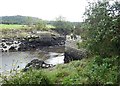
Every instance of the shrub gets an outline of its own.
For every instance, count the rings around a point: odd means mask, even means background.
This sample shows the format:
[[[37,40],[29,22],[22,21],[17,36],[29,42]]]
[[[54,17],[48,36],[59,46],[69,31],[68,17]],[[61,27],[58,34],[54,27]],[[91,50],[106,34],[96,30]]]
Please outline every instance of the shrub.
[[[109,57],[110,56],[120,55],[119,50],[120,52],[120,26],[119,21],[120,23],[120,18],[119,13],[120,3],[116,1],[113,1],[112,5],[108,0],[104,0],[100,1],[100,0],[97,2],[89,4],[88,8],[85,13],[86,17],[84,25],[84,28],[87,29],[87,35],[85,32],[86,36],[87,44],[86,44],[88,49],[94,54],[101,55],[102,57],[107,56]]]
[[[38,84],[46,86],[48,86],[49,82],[49,80],[45,77],[47,76],[44,76],[41,72],[41,71],[34,70],[30,70],[30,71],[23,73],[18,74],[14,76],[12,76],[8,79],[4,78],[3,84],[18,84],[16,85],[23,84]]]

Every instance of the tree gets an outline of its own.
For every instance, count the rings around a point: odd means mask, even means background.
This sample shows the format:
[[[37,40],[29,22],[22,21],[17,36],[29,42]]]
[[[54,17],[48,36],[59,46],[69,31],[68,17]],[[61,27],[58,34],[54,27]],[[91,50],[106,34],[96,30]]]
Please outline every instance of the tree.
[[[27,17],[27,20],[28,24],[26,25],[31,26],[33,25],[32,20],[33,22],[32,17]]]
[[[113,1],[112,5],[111,3],[110,5],[110,1],[104,0],[96,2],[93,3],[90,3],[85,13],[86,19],[85,18],[85,23],[83,24],[85,24],[84,28],[87,29],[87,35],[86,33],[87,43],[87,48],[92,51],[92,53],[101,55],[102,56],[107,56],[120,55],[119,50],[120,52],[120,15],[119,17],[120,13],[120,3],[117,1]]]
[[[35,25],[35,28],[38,30],[46,30],[46,25],[45,21],[41,20]]]
[[[56,20],[53,25],[57,28],[56,29],[62,30],[66,32],[64,33],[70,33],[73,28],[73,24],[72,23],[65,20],[65,17],[60,16],[56,18]]]

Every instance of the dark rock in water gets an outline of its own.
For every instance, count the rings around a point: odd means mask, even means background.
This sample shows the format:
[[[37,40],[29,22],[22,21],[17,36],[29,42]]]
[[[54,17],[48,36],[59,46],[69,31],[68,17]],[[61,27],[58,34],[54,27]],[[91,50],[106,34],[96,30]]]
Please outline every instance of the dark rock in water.
[[[9,51],[16,51],[15,47],[11,46],[9,49]]]
[[[64,55],[65,56],[64,59],[64,63],[69,63],[70,61],[77,60],[81,60],[83,58],[87,57],[87,51],[85,50],[81,50],[68,47],[66,47]]]
[[[31,68],[39,69],[42,68],[48,68],[56,66],[54,65],[45,63],[43,60],[35,59],[33,60],[29,63],[27,64],[23,70],[24,71],[26,71],[30,69]]]

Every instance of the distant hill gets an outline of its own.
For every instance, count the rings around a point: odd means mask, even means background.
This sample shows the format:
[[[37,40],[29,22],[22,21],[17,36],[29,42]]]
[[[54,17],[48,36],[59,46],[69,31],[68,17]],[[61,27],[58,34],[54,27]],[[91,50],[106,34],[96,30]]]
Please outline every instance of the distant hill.
[[[13,24],[26,25],[36,24],[37,23],[41,20],[43,20],[36,17],[26,16],[17,15],[15,16],[0,16],[0,24]],[[77,28],[80,24],[80,22],[73,22],[67,21],[67,25],[72,26],[70,27],[76,26]],[[52,25],[55,26],[53,25],[57,22],[56,21],[52,21],[44,20],[46,24],[51,25]]]
[[[0,19],[0,24],[26,24],[24,25],[28,24],[26,25],[31,24],[35,24],[40,20],[42,19],[40,19],[35,17],[25,16],[15,15],[17,16],[1,16]]]

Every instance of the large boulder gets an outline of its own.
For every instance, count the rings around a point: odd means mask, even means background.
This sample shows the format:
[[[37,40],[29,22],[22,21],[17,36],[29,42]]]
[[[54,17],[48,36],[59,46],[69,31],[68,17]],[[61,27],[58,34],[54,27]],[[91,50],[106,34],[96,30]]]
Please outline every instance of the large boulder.
[[[33,60],[27,64],[23,70],[24,72],[30,69],[31,68],[37,69],[44,68],[48,68],[56,66],[54,65],[45,63],[43,60],[35,59]]]
[[[68,47],[66,47],[65,50],[64,57],[65,55],[64,59],[64,63],[69,63],[70,61],[77,60],[81,60],[83,58],[87,57],[87,51],[84,49],[76,49]]]

